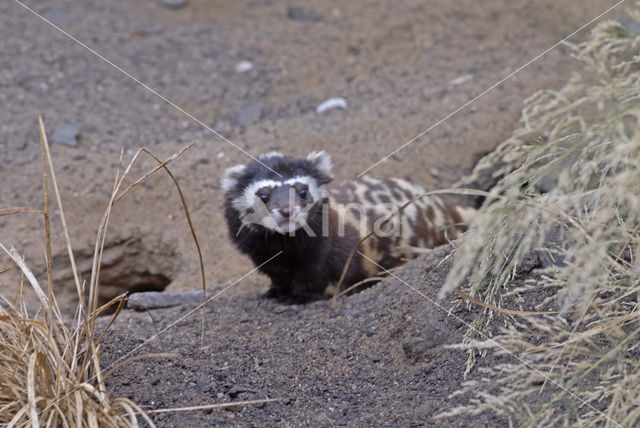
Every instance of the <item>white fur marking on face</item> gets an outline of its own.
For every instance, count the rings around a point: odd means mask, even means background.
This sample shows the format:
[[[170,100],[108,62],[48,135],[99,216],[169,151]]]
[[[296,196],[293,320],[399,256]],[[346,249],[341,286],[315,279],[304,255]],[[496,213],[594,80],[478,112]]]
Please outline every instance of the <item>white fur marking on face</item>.
[[[256,181],[247,186],[241,195],[232,200],[232,205],[241,215],[245,215],[248,209],[252,207],[258,199],[255,192],[264,187],[274,188],[285,185],[292,186],[299,183],[307,185],[312,204],[323,199],[326,195],[327,191],[325,186],[319,186],[314,178],[309,176],[298,176],[281,181],[282,180],[265,179]]]
[[[298,183],[306,185],[310,194],[312,198],[312,202],[316,202],[326,197],[326,186],[319,186],[317,182],[314,178],[307,176],[298,176],[285,180],[283,183],[292,186]]]
[[[292,232],[306,225],[308,213],[315,203],[327,197],[328,193],[325,186],[319,186],[317,182],[313,177],[307,176],[297,176],[284,180],[263,179],[252,183],[246,187],[242,194],[231,201],[232,205],[243,219],[243,224],[259,224],[268,229],[281,233]],[[273,189],[280,186],[293,186],[296,184],[303,184],[307,186],[308,192],[309,203],[303,207],[297,204],[293,207],[293,211],[288,222],[283,222],[284,219],[278,210],[266,211],[265,206],[255,193],[260,189],[266,187]],[[247,214],[251,207],[253,211]]]
[[[243,174],[246,169],[246,165],[236,165],[226,169],[224,172],[220,182],[220,185],[223,191],[226,192],[233,188],[236,185],[238,177]]]
[[[313,164],[317,170],[321,172],[331,178],[333,178],[332,169],[333,166],[330,155],[324,151],[313,151],[307,156],[306,160]]]
[[[267,187],[274,188],[282,185],[282,181],[267,179],[263,179],[252,183],[248,186],[245,189],[240,196],[236,197],[232,202],[233,207],[244,216],[249,208],[253,207],[257,200],[258,199],[255,194],[260,188]]]

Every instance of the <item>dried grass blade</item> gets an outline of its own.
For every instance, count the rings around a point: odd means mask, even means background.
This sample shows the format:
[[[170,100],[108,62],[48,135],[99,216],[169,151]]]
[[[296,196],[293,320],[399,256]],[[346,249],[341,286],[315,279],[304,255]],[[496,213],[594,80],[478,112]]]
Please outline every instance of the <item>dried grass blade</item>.
[[[115,312],[112,316],[109,322],[102,332],[97,338],[96,343],[100,343],[103,336],[108,330],[113,323],[117,318],[123,309],[125,304],[128,300],[126,294],[121,295],[116,297],[109,302],[99,308],[97,314],[100,314],[106,310],[115,303],[118,302],[118,305]]]
[[[0,216],[14,215],[15,214],[27,212],[35,213],[39,214],[43,214],[46,212],[42,210],[34,208],[24,207],[11,207],[13,208],[8,208],[0,209]]]
[[[162,168],[166,171],[176,186],[194,242],[195,243],[198,255],[201,278],[203,297],[201,329],[201,345],[204,345],[204,328],[206,293],[206,279],[203,256],[200,244],[195,231],[186,199],[179,183],[167,165],[193,146],[196,143],[191,143],[183,148],[178,152],[163,162],[154,154],[149,150],[144,147],[140,148],[127,169],[126,174],[132,165],[133,161],[138,157],[139,153],[144,152],[154,159],[159,164],[133,183],[113,200],[113,204],[119,201],[122,197],[150,175]]]
[[[154,413],[165,413],[185,411],[203,410],[219,408],[224,408],[234,406],[240,406],[254,404],[259,404],[277,401],[283,401],[283,398],[275,398],[273,399],[266,399],[256,400],[242,401],[204,405],[182,407],[174,408],[160,409],[150,410],[145,413],[149,414]]]
[[[488,304],[463,292],[459,290],[454,290],[455,293],[461,297],[479,306],[501,313],[511,315],[529,316],[548,315],[555,315],[560,312],[554,311],[525,311],[505,309],[494,305]]]
[[[43,146],[45,150],[47,161],[53,184],[54,191],[60,212],[60,216],[65,238],[68,253],[78,296],[81,302],[83,297],[82,292],[81,285],[72,248],[65,216],[56,178],[48,142],[42,117],[40,114],[39,119],[40,135]]]
[[[28,405],[25,407],[23,407],[16,413],[7,426],[7,428],[12,428],[16,426],[22,418],[27,412],[27,409]]]
[[[640,315],[640,311],[635,311],[619,317],[608,320],[599,325],[588,330],[571,336],[569,339],[562,343],[552,346],[531,351],[528,353],[536,353],[566,346],[570,344],[578,342],[601,333],[613,327],[618,326],[621,324],[639,317]]]
[[[74,394],[75,396],[75,400],[76,422],[76,426],[80,428],[83,424],[82,423],[83,406],[82,393],[80,390],[76,390]]]
[[[27,382],[28,403],[30,419],[32,428],[38,428],[39,424],[37,408],[35,386],[35,367],[37,359],[37,352],[33,352],[30,356],[28,365]]]
[[[105,373],[103,375],[104,379],[108,378],[114,371],[127,364],[134,361],[147,358],[178,358],[180,355],[177,353],[148,353],[134,356],[127,359],[119,362],[112,367]]]
[[[165,167],[174,160],[178,157],[182,155],[185,151],[191,148],[195,143],[191,143],[181,149],[176,153],[172,155],[164,161],[161,161],[147,149],[143,147],[138,150],[139,153],[144,152],[152,156],[159,164],[154,167],[138,179],[132,183],[115,198],[113,203],[116,203],[130,191],[136,186],[142,182],[147,178],[160,169]],[[122,176],[126,175],[126,173]]]
[[[88,415],[88,423],[90,428],[97,428],[99,427],[98,422],[96,416],[93,412],[88,412],[87,417]]]
[[[48,310],[49,306],[46,295],[40,286],[35,277],[24,261],[24,260],[18,253],[16,249],[12,247],[8,250],[0,242],[0,248],[6,252],[9,256],[20,268],[23,273],[27,278],[38,298],[43,306]]]
[[[114,405],[117,404],[126,409],[127,412],[133,412],[132,417],[137,425],[137,420],[136,415],[141,415],[150,427],[155,428],[156,426],[150,418],[147,413],[143,411],[140,407],[129,399],[125,398],[116,398],[114,401]]]

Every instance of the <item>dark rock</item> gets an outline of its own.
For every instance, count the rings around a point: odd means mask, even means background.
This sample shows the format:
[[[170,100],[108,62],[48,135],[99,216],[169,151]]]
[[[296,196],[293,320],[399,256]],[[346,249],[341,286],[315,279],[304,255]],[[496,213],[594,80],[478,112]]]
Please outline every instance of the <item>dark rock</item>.
[[[236,120],[239,125],[246,128],[252,125],[257,122],[262,118],[263,108],[263,104],[259,102],[248,105],[242,108],[236,112]]]
[[[640,23],[634,19],[629,16],[626,12],[621,11],[611,17],[619,22],[628,30],[636,34],[640,34]]]
[[[301,7],[289,6],[287,9],[287,14],[288,18],[298,21],[313,22],[318,22],[322,20],[321,16],[311,9],[305,7]]]
[[[159,4],[164,7],[171,9],[179,9],[184,7],[188,5],[189,1],[187,0],[157,0],[158,4]]]
[[[433,365],[429,364],[427,364],[417,369],[413,372],[413,376],[418,377],[422,375],[428,375],[433,371],[434,367]]]
[[[150,380],[150,384],[154,386],[156,386],[160,381],[160,380],[159,376],[153,376]]]
[[[227,392],[227,393],[231,398],[235,398],[238,395],[243,392],[249,392],[254,393],[258,392],[254,390],[241,385],[234,385],[232,386],[231,386]]]
[[[81,130],[81,126],[77,124],[73,123],[59,123],[54,126],[52,133],[50,138],[52,142],[58,144],[62,144],[73,147],[77,146],[77,138]]]
[[[196,385],[198,389],[201,393],[206,393],[210,391],[211,389],[211,387],[205,380],[201,379],[197,379],[196,381]]]

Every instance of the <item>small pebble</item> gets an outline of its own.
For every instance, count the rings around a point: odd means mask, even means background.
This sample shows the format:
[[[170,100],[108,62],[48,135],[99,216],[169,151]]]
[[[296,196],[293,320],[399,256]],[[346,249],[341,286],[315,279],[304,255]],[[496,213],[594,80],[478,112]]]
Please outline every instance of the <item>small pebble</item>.
[[[321,21],[321,16],[311,9],[305,7],[301,7],[289,6],[287,9],[287,15],[290,19],[298,21],[313,22],[317,22]]]
[[[341,97],[337,97],[333,98],[330,98],[324,101],[316,107],[316,113],[323,113],[327,111],[332,109],[337,108],[347,109],[347,103],[345,99]]]
[[[249,61],[244,60],[244,61],[239,62],[236,67],[236,71],[239,73],[245,73],[251,71],[253,68],[253,64]]]
[[[433,365],[429,364],[427,364],[413,371],[413,376],[418,377],[422,375],[428,375],[433,371],[434,367]]]
[[[454,86],[459,85],[468,81],[472,79],[473,77],[473,75],[471,74],[467,74],[452,80],[449,82],[449,86]]]
[[[59,123],[54,126],[52,133],[50,138],[53,143],[59,144],[63,144],[74,148],[78,144],[77,139],[81,129],[81,126],[75,123]]]
[[[188,5],[189,1],[187,0],[157,0],[160,5],[170,9],[179,9],[184,7]]]
[[[210,391],[211,390],[211,386],[205,381],[201,379],[196,380],[197,389],[202,393],[206,393]]]

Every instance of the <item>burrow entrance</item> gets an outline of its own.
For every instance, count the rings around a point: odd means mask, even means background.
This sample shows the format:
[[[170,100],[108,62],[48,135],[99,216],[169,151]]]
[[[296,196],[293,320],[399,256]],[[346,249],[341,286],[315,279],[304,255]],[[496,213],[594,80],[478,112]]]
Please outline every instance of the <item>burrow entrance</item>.
[[[137,236],[126,239],[120,238],[108,240],[105,245],[100,272],[99,303],[104,304],[120,294],[147,291],[163,291],[170,284],[178,266],[175,248],[156,239],[147,239]],[[93,249],[84,249],[75,252],[76,262],[81,281],[85,281],[87,296],[93,260]],[[57,287],[61,286],[68,290],[75,290],[72,270],[70,266],[65,269],[54,269],[54,275],[53,280]],[[53,266],[69,266],[68,255],[64,252],[53,256]]]

